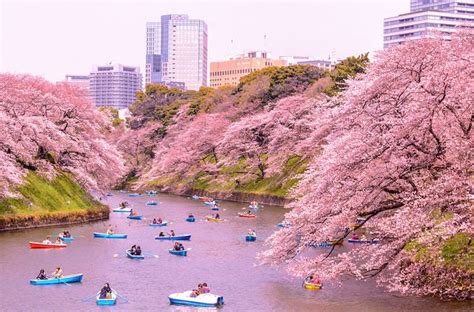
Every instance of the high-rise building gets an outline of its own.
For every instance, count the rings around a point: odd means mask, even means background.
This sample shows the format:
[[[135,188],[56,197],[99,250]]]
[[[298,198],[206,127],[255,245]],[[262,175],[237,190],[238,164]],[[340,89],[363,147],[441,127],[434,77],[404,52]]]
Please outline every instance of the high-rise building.
[[[161,17],[161,62],[162,80],[165,84],[172,83],[184,83],[186,89],[198,90],[202,86],[207,86],[207,46],[208,42],[207,31],[207,25],[203,20],[191,19],[186,15],[165,15]]]
[[[157,83],[161,82],[161,22],[147,22],[146,25],[146,57],[145,80],[145,84],[153,83]]]
[[[139,67],[126,66],[119,64],[109,64],[111,65],[98,66],[94,68],[90,74],[90,92],[92,100],[96,106],[112,106],[121,109],[126,108],[136,100],[136,92],[142,89],[142,76]]]
[[[287,65],[287,60],[276,59],[276,60],[267,58],[267,52],[250,52],[248,53],[229,60],[216,62],[211,62],[210,67],[210,86],[215,88],[226,85],[235,86],[239,83],[241,77],[260,69],[271,66],[283,66]]]
[[[411,0],[411,12],[397,16],[384,19],[384,48],[388,48],[393,46],[398,45],[410,40],[414,40],[430,36],[435,32],[440,33],[444,39],[449,39],[451,34],[459,27],[474,27],[474,0]]]

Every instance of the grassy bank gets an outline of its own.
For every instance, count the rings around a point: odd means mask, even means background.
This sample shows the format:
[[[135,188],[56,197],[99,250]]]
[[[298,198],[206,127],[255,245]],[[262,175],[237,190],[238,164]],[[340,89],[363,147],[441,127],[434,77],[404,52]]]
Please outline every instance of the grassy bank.
[[[0,230],[3,229],[42,226],[50,224],[74,223],[87,222],[88,220],[105,219],[108,215],[108,208],[97,201],[67,174],[63,173],[58,175],[50,181],[38,175],[33,172],[29,172],[24,179],[24,183],[16,188],[15,192],[19,194],[18,198],[0,198]]]

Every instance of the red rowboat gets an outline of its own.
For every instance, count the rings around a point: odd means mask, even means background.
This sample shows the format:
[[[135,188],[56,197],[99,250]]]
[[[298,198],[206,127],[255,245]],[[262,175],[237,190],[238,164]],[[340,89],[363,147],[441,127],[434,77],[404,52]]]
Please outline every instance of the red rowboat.
[[[238,216],[242,218],[255,218],[258,216],[254,215],[251,215],[239,213]]]
[[[60,244],[50,243],[52,244],[46,244],[38,242],[29,242],[30,246],[30,248],[62,248],[67,247],[67,244],[62,243]]]

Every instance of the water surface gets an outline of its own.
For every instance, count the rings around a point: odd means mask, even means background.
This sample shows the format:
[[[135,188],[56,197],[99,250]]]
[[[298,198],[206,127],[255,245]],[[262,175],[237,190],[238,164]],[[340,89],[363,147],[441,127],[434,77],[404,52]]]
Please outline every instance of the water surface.
[[[63,227],[53,227],[0,234],[0,311],[182,311],[204,311],[210,308],[170,306],[167,298],[169,294],[195,288],[198,283],[207,282],[214,293],[224,296],[225,304],[220,311],[469,311],[473,306],[469,303],[443,302],[430,298],[402,297],[387,293],[370,282],[348,281],[341,287],[327,283],[322,291],[309,291],[301,288],[301,280],[290,277],[281,269],[257,265],[256,254],[263,249],[263,240],[276,230],[275,225],[281,221],[285,210],[280,207],[267,206],[258,212],[258,219],[245,219],[236,217],[245,204],[222,201],[220,215],[228,221],[220,223],[202,221],[203,217],[211,213],[210,209],[189,198],[160,194],[153,198],[161,203],[157,206],[145,206],[146,202],[152,198],[147,196],[132,198],[122,193],[115,193],[105,201],[112,207],[117,207],[120,201],[127,200],[147,220],[135,221],[127,219],[125,214],[112,213],[109,221],[67,227],[76,238],[67,248],[56,250],[29,250],[28,241],[41,241],[48,235],[57,234]],[[29,279],[34,278],[42,267],[51,273],[56,266],[61,266],[65,274],[84,273],[83,282],[70,285],[34,286],[29,285]],[[192,248],[187,257],[178,257],[167,253],[173,242],[153,240],[160,231],[174,229],[177,234],[192,233],[192,240],[182,244]],[[97,307],[94,301],[84,302],[80,299],[93,295],[108,280],[112,287],[130,300],[127,304],[120,301],[113,307]],[[118,232],[128,234],[128,239],[120,240],[94,239],[91,233],[105,231],[108,224],[112,224]],[[139,244],[144,252],[159,256],[139,261],[123,257],[124,251],[133,244]],[[149,220],[159,216],[173,223],[165,227],[148,227]],[[249,228],[256,229],[258,238],[256,242],[244,242],[244,236]],[[197,217],[196,223],[184,222],[189,211]]]

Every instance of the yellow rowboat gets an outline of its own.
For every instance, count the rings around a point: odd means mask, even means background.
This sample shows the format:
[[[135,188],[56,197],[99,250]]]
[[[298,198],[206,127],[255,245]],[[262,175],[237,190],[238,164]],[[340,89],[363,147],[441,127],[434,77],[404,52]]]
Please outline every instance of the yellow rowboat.
[[[315,284],[307,282],[304,282],[303,288],[304,287],[305,289],[314,290],[319,290],[323,287],[322,286],[321,284]]]
[[[212,217],[207,217],[205,218],[209,221],[216,222],[221,222],[224,220]]]

